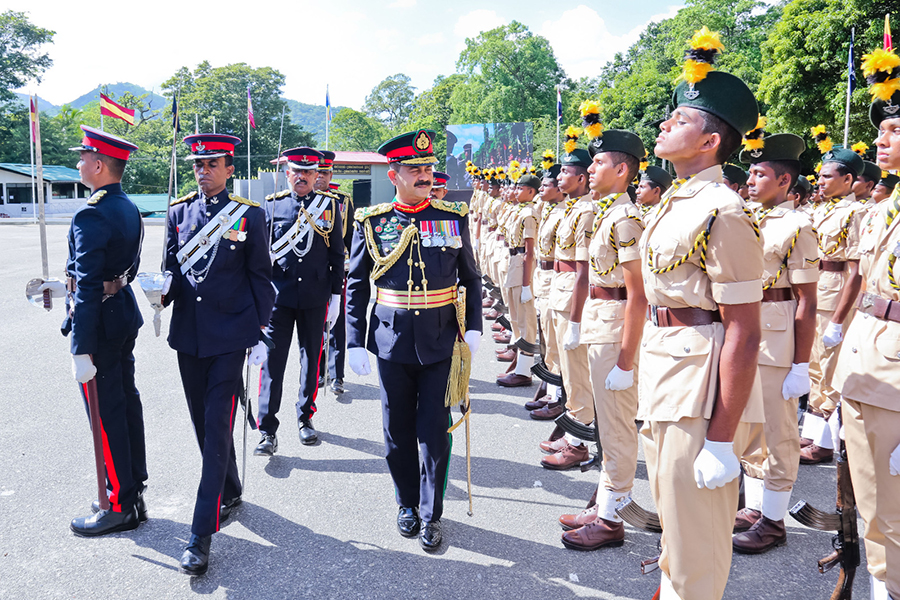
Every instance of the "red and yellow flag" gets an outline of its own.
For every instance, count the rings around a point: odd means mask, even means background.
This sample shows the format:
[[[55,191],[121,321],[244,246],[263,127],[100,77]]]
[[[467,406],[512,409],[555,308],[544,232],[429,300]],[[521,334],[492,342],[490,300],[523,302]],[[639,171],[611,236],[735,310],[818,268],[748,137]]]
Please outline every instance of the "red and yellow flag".
[[[122,119],[131,125],[135,125],[135,110],[126,108],[118,104],[102,93],[100,95],[100,103],[101,115]]]
[[[889,14],[885,14],[884,40],[884,50],[888,51],[892,51],[892,42],[890,26],[889,19]]]

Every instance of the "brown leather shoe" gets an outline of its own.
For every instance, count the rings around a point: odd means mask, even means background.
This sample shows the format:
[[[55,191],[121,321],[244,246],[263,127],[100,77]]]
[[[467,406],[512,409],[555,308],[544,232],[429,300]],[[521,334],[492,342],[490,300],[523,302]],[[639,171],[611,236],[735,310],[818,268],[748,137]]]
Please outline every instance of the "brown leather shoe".
[[[624,522],[617,523],[598,517],[593,521],[579,528],[562,534],[562,542],[564,546],[570,549],[582,551],[591,551],[606,547],[621,547],[624,543]]]
[[[515,349],[509,348],[500,353],[496,355],[496,359],[501,362],[511,362],[515,360],[517,355]]]
[[[813,440],[809,438],[805,438],[801,437],[800,440],[800,445],[801,449],[802,449],[812,444],[813,444]]]
[[[737,512],[733,529],[733,533],[738,533],[747,531],[760,519],[762,515],[760,511],[749,508],[743,508]]]
[[[735,552],[746,554],[762,554],[776,547],[787,544],[787,535],[783,520],[775,521],[769,519],[763,516],[747,531],[733,536],[733,548]]]
[[[536,400],[529,401],[524,404],[525,409],[530,411],[535,410],[542,408],[551,402],[551,399],[549,395],[546,395],[541,398]]]
[[[511,332],[503,332],[505,333],[494,334],[493,337],[495,343],[502,344],[509,344],[511,340]]]
[[[569,444],[560,451],[545,457],[541,460],[541,465],[545,468],[552,470],[567,470],[572,468],[579,467],[581,463],[589,460],[589,451],[586,444],[574,445]]]
[[[555,439],[551,439],[540,442],[539,447],[544,454],[553,454],[562,450],[568,445],[568,442],[564,436],[561,436]]]
[[[537,420],[553,420],[560,416],[565,410],[563,403],[559,402],[560,403],[550,403],[544,407],[536,410],[530,411],[530,418]]]
[[[491,325],[491,330],[495,332],[500,332],[504,330],[505,329],[500,323],[496,322]]]
[[[566,532],[583,526],[597,519],[598,508],[596,504],[576,514],[563,514],[558,519],[561,526]]]
[[[532,377],[521,375],[514,373],[508,373],[502,377],[498,377],[496,381],[499,386],[504,387],[528,387],[532,385]]]
[[[494,309],[483,311],[484,318],[490,320],[495,320],[501,316],[500,312]]]
[[[815,444],[811,444],[808,446],[801,449],[799,463],[809,465],[824,463],[831,463],[833,460],[833,450],[819,447]]]

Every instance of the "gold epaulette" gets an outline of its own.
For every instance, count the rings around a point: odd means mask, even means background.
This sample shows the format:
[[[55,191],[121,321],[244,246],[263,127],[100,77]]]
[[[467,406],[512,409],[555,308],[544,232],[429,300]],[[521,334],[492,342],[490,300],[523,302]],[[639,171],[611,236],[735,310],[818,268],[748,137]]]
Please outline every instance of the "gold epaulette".
[[[180,198],[171,201],[170,206],[173,206],[186,201],[191,200],[197,196],[198,192],[196,190]]]
[[[107,194],[107,190],[101,190],[91,195],[87,201],[87,205],[95,205]]]
[[[465,217],[468,213],[468,205],[463,202],[451,202],[435,199],[431,199],[430,203],[432,207],[443,210]]]
[[[393,203],[389,202],[366,207],[357,208],[354,217],[356,221],[361,222],[365,221],[368,218],[386,213],[393,209]]]
[[[240,197],[229,193],[229,200],[231,200],[243,204],[254,207],[259,207],[260,203],[252,200]]]
[[[341,199],[336,194],[330,191],[317,191],[316,193],[323,196],[338,200]]]
[[[264,199],[268,201],[276,199],[280,199],[287,196],[291,194],[291,190],[284,190],[279,192],[268,195]]]

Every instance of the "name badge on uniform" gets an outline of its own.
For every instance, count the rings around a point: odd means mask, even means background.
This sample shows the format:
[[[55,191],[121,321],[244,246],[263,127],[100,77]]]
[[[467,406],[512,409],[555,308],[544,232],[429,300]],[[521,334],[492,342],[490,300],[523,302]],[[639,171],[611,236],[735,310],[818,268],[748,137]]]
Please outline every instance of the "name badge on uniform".
[[[237,241],[242,242],[246,241],[247,237],[246,228],[246,218],[242,217],[229,229],[224,232],[223,238],[233,242]]]
[[[459,221],[451,220],[443,221],[425,221],[421,222],[420,227],[423,247],[442,247],[461,248],[462,244],[459,225]]]

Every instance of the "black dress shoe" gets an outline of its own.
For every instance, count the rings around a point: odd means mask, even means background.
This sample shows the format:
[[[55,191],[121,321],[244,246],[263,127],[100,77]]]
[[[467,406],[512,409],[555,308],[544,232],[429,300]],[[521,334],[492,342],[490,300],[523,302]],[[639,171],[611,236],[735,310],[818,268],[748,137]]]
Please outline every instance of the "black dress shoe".
[[[330,387],[333,393],[338,394],[343,394],[345,391],[343,384],[343,379],[335,379],[331,381]]]
[[[273,456],[278,447],[278,443],[276,435],[263,433],[261,441],[254,450],[254,455],[259,456]]]
[[[191,534],[188,546],[186,547],[181,559],[180,565],[182,572],[194,576],[205,574],[208,570],[209,554],[211,540],[211,536],[199,536]]]
[[[228,500],[223,503],[220,508],[220,517],[219,519],[220,523],[224,523],[230,516],[233,509],[242,504],[242,499],[240,495],[238,497]]]
[[[117,532],[137,529],[139,524],[138,513],[135,507],[120,512],[115,512],[111,510],[101,510],[89,517],[77,518],[72,520],[70,528],[75,534],[84,537],[95,537]]]
[[[420,545],[425,551],[434,551],[440,548],[442,541],[442,535],[441,524],[439,520],[435,521],[424,523],[419,539]]]
[[[311,418],[301,419],[298,421],[299,426],[299,436],[302,444],[307,445],[313,445],[318,439],[317,432],[314,428],[311,422]]]
[[[325,383],[325,380],[323,376],[321,376],[318,378],[317,387],[321,388],[324,387]]]
[[[408,538],[416,537],[419,533],[421,524],[417,508],[400,507],[397,519],[397,527],[401,536]]]
[[[142,494],[139,494],[136,502],[136,506],[139,520],[142,523],[147,522],[148,516],[147,507]],[[91,509],[92,513],[96,513],[100,511],[100,507],[99,500],[94,500],[91,505]]]

